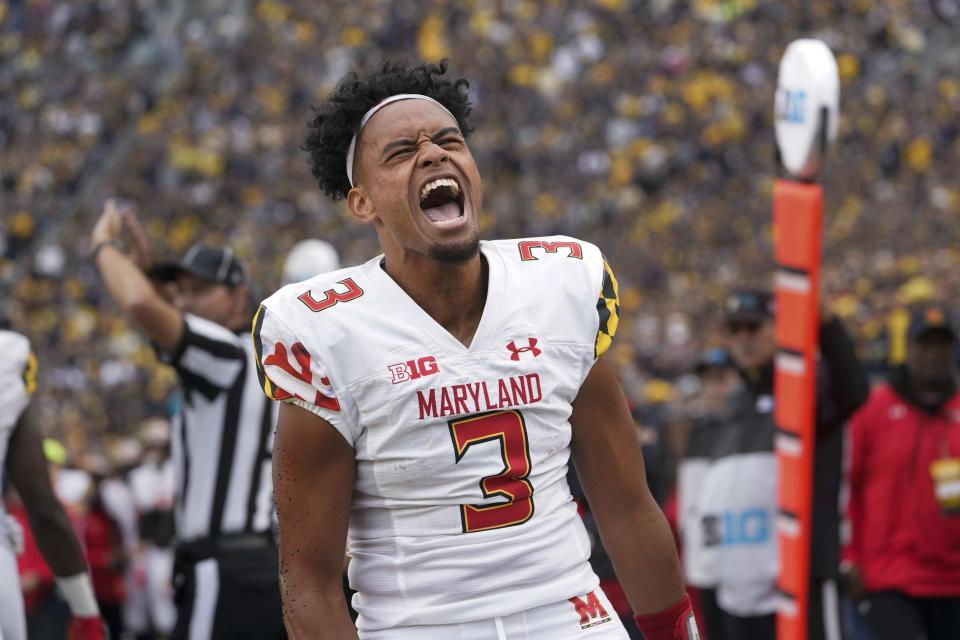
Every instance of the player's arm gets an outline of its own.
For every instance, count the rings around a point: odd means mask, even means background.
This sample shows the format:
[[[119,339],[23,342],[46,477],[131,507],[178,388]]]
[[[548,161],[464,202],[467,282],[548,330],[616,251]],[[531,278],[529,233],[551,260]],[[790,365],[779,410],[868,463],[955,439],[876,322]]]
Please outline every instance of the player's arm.
[[[280,527],[280,582],[286,628],[292,640],[301,638],[339,640],[355,639],[357,635],[347,609],[342,586],[342,573],[355,471],[354,450],[326,420],[300,407],[284,403],[280,407],[273,457],[273,482]]]
[[[71,628],[72,637],[92,640],[104,637],[96,599],[80,546],[70,521],[52,487],[47,462],[43,453],[40,432],[29,411],[24,413],[10,438],[6,467],[7,475],[21,497],[37,544],[44,558],[57,578],[58,585],[74,616]]]
[[[137,262],[115,246],[125,226],[138,249],[142,254],[143,234],[132,210],[120,207],[114,200],[108,200],[91,234],[91,248],[94,253],[96,265],[112,298],[140,327],[148,337],[167,353],[175,352],[180,343],[183,333],[183,319],[181,313],[163,297]]]
[[[603,544],[612,561],[618,578],[648,640],[678,640],[687,638],[690,607],[685,595],[681,570],[669,525],[647,487],[641,449],[632,418],[609,355],[600,356],[585,380],[574,403],[570,420],[572,427],[572,454],[576,469],[598,527]]]

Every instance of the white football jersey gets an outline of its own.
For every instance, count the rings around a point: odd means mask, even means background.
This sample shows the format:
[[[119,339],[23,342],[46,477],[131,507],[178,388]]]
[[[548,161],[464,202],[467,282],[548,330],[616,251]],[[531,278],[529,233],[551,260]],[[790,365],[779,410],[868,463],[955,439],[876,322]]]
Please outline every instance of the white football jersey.
[[[357,467],[349,530],[350,579],[361,632],[411,625],[449,624],[507,615],[592,591],[599,582],[589,565],[590,543],[565,480],[570,452],[572,403],[596,359],[610,346],[619,315],[616,279],[596,246],[567,237],[481,242],[481,250],[490,270],[485,310],[469,348],[449,334],[409,297],[382,268],[382,257],[285,287],[263,302],[253,324],[264,389],[271,398],[291,402],[325,418],[354,448]]]
[[[17,425],[21,416],[28,406],[30,398],[36,387],[37,366],[27,338],[20,334],[6,330],[0,330],[0,351],[4,356],[0,361],[0,484],[3,484],[9,439]],[[0,501],[0,515],[4,512],[2,501]]]

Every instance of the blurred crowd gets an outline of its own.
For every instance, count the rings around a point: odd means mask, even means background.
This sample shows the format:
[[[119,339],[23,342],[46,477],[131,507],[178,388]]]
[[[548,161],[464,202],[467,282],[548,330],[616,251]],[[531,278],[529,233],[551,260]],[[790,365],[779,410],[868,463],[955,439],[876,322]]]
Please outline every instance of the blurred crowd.
[[[486,238],[563,233],[599,244],[620,276],[623,322],[616,344],[624,385],[649,438],[683,439],[668,428],[695,415],[704,401],[695,369],[705,348],[717,343],[721,301],[734,284],[768,285],[772,269],[770,196],[776,171],[771,109],[779,59],[788,41],[806,34],[826,41],[837,56],[842,83],[840,134],[823,177],[826,191],[823,290],[832,311],[853,333],[861,358],[875,375],[904,360],[910,307],[960,297],[960,128],[960,50],[954,28],[935,19],[926,2],[905,0],[693,0],[461,0],[235,0],[0,0],[0,211],[0,313],[29,336],[41,364],[37,409],[50,434],[61,439],[72,465],[92,453],[103,478],[129,467],[121,452],[146,416],[175,415],[179,404],[172,371],[158,363],[150,346],[109,304],[87,255],[88,233],[105,197],[118,195],[137,206],[156,255],[179,255],[196,240],[231,245],[267,295],[278,285],[285,251],[303,237],[321,237],[339,248],[343,264],[355,264],[376,252],[375,236],[318,193],[299,148],[311,103],[349,69],[373,65],[385,57],[450,61],[452,73],[470,78],[477,130],[469,141],[487,185],[482,223]]]

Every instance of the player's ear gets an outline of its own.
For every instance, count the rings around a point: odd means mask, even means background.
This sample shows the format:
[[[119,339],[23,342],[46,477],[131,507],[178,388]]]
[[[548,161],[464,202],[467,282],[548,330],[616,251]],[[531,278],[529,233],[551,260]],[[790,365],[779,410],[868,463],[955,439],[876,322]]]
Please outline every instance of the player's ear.
[[[372,200],[361,186],[355,186],[347,193],[347,203],[352,213],[357,220],[365,224],[371,224],[376,216],[376,212]]]

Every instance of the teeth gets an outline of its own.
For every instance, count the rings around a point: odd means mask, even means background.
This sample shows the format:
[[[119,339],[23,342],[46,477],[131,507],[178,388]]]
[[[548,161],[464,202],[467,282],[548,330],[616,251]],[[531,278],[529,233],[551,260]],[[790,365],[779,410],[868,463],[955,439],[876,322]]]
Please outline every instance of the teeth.
[[[430,192],[440,187],[448,187],[452,189],[455,195],[459,194],[459,186],[455,180],[447,178],[442,178],[430,182],[423,186],[420,195],[421,200],[425,199]]]

